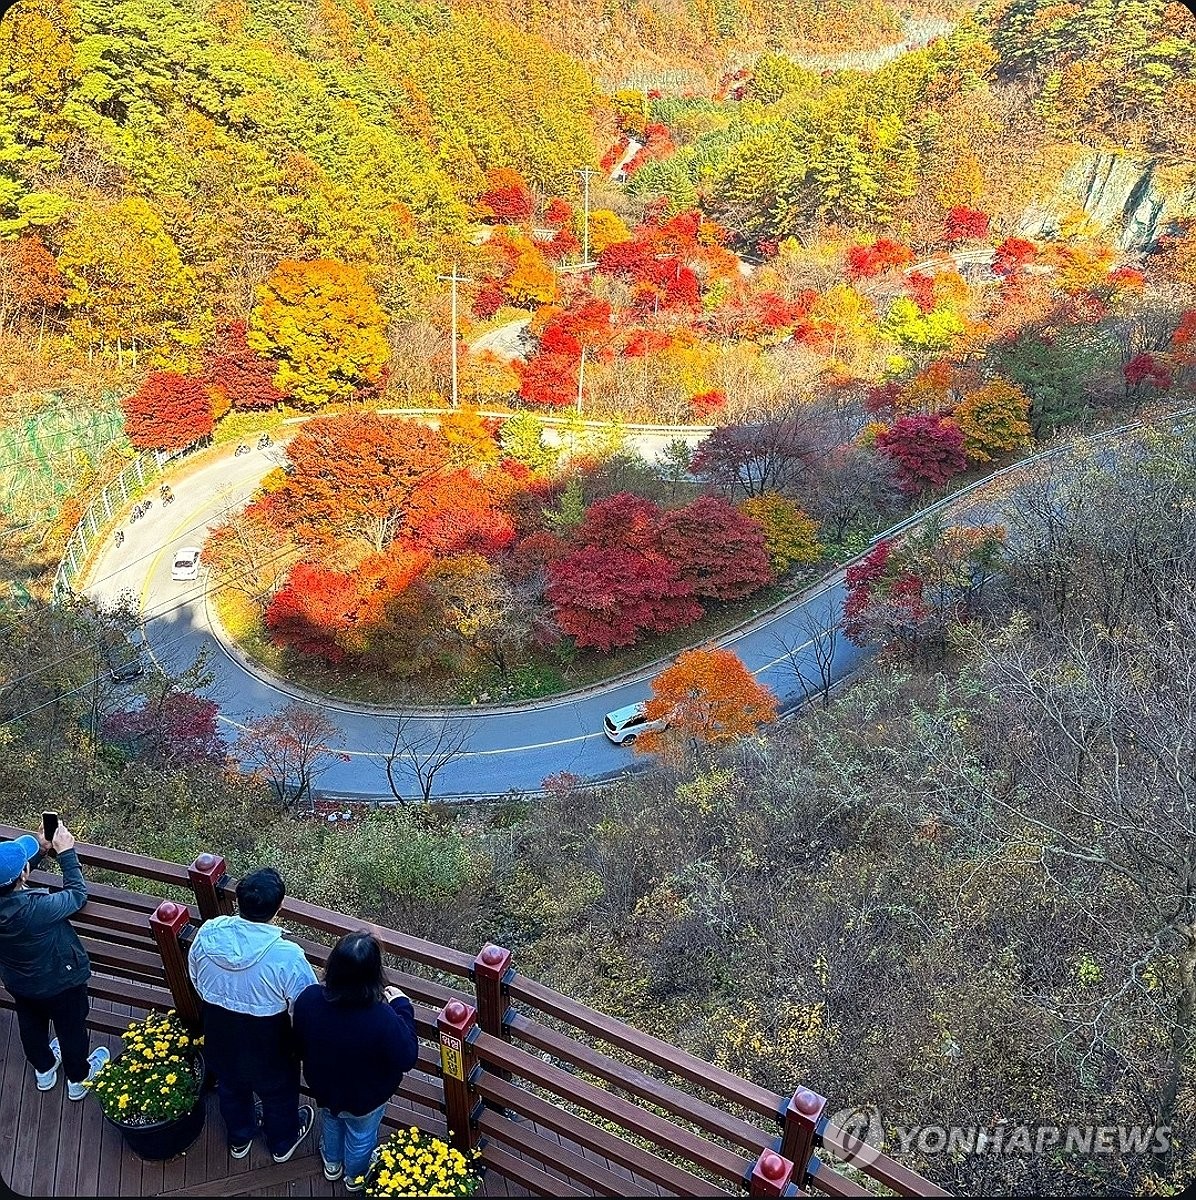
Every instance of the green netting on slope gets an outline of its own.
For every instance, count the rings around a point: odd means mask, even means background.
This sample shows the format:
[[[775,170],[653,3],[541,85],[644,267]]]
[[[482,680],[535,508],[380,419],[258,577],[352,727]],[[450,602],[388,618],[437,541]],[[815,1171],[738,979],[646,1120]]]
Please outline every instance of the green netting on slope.
[[[83,472],[96,465],[106,450],[124,442],[122,414],[115,393],[107,393],[90,404],[71,403],[58,396],[50,396],[45,407],[31,415],[16,416],[0,426],[0,512],[12,523],[23,525],[54,519],[63,498],[73,490]]]

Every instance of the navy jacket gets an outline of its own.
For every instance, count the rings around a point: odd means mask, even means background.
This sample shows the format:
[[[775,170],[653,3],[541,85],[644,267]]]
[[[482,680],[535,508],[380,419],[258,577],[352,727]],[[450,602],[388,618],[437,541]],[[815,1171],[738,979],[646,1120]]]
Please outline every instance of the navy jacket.
[[[324,986],[317,984],[304,989],[293,1007],[293,1026],[306,1081],[317,1103],[337,1116],[345,1112],[358,1117],[367,1115],[393,1096],[404,1074],[417,1062],[418,1046],[413,1005],[407,997],[356,1008],[328,1002]]]
[[[57,855],[64,882],[63,890],[53,893],[41,888],[24,887],[0,898],[0,979],[11,994],[33,999],[42,999],[86,983],[91,974],[88,956],[68,919],[86,904],[87,890],[75,849]]]

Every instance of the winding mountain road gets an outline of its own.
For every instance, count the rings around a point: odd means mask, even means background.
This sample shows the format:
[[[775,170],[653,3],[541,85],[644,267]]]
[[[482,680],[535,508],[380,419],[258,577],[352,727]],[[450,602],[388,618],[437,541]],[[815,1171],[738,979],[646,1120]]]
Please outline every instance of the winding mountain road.
[[[146,518],[125,527],[125,541],[119,548],[109,541],[79,589],[97,602],[112,603],[124,595],[134,598],[140,609],[151,654],[167,669],[181,670],[205,650],[215,679],[206,691],[217,703],[231,736],[249,721],[303,694],[244,660],[216,626],[207,602],[204,578],[188,584],[171,580],[174,551],[183,545],[202,545],[208,530],[247,500],[263,475],[283,461],[284,451],[277,446],[238,457],[229,452],[171,480],[176,502],[166,509],[156,500]],[[434,795],[446,798],[538,790],[544,777],[564,771],[592,780],[619,773],[636,761],[631,750],[611,745],[601,730],[604,713],[646,697],[658,666],[577,694],[516,706],[451,710],[471,724],[469,750],[437,775]],[[789,662],[787,646],[808,642],[835,619],[842,596],[842,580],[836,580],[797,607],[762,617],[760,623],[721,640],[786,701],[801,696],[802,688]],[[390,798],[381,751],[393,735],[394,713],[362,709],[332,699],[319,702],[343,733],[348,761],[335,763],[319,781],[321,791],[339,798]],[[864,652],[839,638],[834,669],[838,675],[848,672]],[[417,716],[417,728],[438,728],[445,713],[425,710]],[[811,682],[819,677],[812,645],[799,652]],[[414,790],[414,776],[407,775],[408,790]]]
[[[181,584],[170,577],[175,548],[202,544],[208,530],[246,501],[263,475],[284,460],[284,450],[277,446],[238,457],[229,452],[180,473],[172,481],[177,503],[166,509],[157,501],[146,518],[126,528],[125,544],[118,548],[110,541],[100,554],[81,590],[98,602],[110,603],[130,593],[140,607],[151,652],[163,666],[178,671],[206,651],[215,678],[206,692],[220,705],[221,719],[233,734],[251,719],[274,710],[294,698],[315,699],[341,731],[347,760],[335,763],[318,781],[322,793],[342,799],[390,798],[382,753],[392,738],[396,713],[307,696],[244,660],[212,621],[204,580]],[[622,773],[637,761],[629,749],[612,746],[602,731],[603,714],[646,697],[658,664],[632,675],[564,696],[516,705],[449,710],[447,715],[464,719],[471,728],[468,750],[437,774],[433,795],[447,799],[537,791],[545,777],[564,771],[594,781]],[[817,686],[820,675],[817,650],[840,613],[845,588],[842,570],[816,588],[760,615],[718,641],[735,652],[758,678],[780,696],[783,709],[795,707]],[[983,493],[1005,477],[1026,474],[1037,464],[1067,450],[1067,445],[1039,452],[914,515],[885,535],[904,531],[935,510],[951,508],[972,519],[994,519]],[[830,673],[836,681],[851,673],[870,654],[840,636],[834,642]],[[412,712],[414,730],[441,729],[447,712],[423,709]],[[1089,438],[1102,441],[1138,426],[1136,422]],[[416,790],[412,772],[398,771],[408,795]],[[651,454],[664,438],[657,433],[641,447]]]

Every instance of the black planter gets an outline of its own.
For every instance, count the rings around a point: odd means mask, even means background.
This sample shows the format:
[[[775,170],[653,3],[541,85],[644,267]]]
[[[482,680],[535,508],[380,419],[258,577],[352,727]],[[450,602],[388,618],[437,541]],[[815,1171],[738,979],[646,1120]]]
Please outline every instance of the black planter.
[[[175,1157],[187,1149],[196,1141],[203,1129],[206,1112],[206,1081],[207,1073],[202,1056],[196,1059],[195,1070],[199,1083],[197,1100],[192,1109],[180,1117],[147,1125],[131,1125],[112,1118],[106,1118],[120,1130],[125,1142],[134,1153],[145,1160],[160,1161]]]

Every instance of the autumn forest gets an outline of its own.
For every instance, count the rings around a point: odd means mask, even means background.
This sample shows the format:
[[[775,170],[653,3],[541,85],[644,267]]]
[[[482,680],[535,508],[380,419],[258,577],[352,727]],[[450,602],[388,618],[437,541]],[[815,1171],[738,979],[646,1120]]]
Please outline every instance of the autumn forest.
[[[1188,424],[1196,383],[1196,18],[1163,0],[792,0],[618,0],[602,5],[534,0],[18,0],[0,23],[0,786],[13,822],[59,804],[86,838],[183,861],[216,840],[235,865],[286,859],[296,894],[445,940],[504,935],[530,974],[774,1087],[803,1075],[899,1124],[996,1119],[1168,1124],[1178,1133],[1167,1155],[909,1160],[956,1194],[1175,1190],[1190,1173],[1196,1092],[1196,448]],[[471,737],[491,754],[575,743],[526,780],[468,785]],[[621,747],[602,730],[603,702],[634,682],[656,727]],[[388,757],[337,714],[398,714]],[[337,782],[374,800],[334,827],[321,818]],[[129,686],[111,656],[140,636],[155,663]],[[541,706],[581,699],[594,713],[559,737]],[[522,743],[483,732],[489,705],[523,714]],[[246,700],[264,679],[298,699],[270,713]],[[434,754],[412,731],[429,707],[443,715]],[[171,554],[195,547],[197,575],[171,574]],[[279,768],[282,734],[309,747]]]

